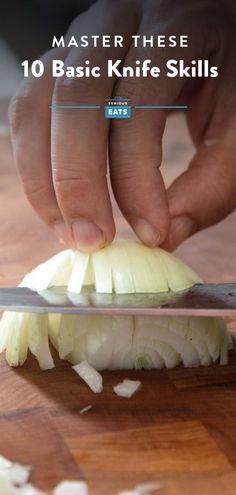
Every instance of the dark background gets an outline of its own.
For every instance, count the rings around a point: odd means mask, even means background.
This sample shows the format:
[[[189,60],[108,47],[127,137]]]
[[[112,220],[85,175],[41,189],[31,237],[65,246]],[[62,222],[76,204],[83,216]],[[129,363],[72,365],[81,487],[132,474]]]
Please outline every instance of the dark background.
[[[56,35],[65,34],[70,24],[77,15],[90,7],[96,0],[17,0],[8,0],[1,4],[0,23],[0,31],[1,35],[8,43],[19,58],[32,60],[43,52],[51,48],[52,35]]]

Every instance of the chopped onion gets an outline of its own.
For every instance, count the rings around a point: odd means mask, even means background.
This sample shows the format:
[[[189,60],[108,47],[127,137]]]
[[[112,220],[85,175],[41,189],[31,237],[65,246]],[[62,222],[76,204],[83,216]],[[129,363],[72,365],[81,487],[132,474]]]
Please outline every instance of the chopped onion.
[[[1,495],[16,495],[15,489],[14,487],[6,475],[0,472],[0,481]]]
[[[30,475],[31,470],[31,466],[24,466],[20,464],[16,463],[14,463],[11,468],[8,469],[8,475],[9,479],[14,485],[21,486],[25,484],[28,480]]]
[[[53,490],[53,495],[89,495],[87,483],[83,481],[63,481]]]
[[[0,470],[5,469],[7,470],[8,469],[12,467],[13,463],[9,460],[3,456],[1,454],[0,456]]]
[[[138,379],[137,381],[128,379],[124,379],[123,382],[122,382],[117,385],[113,387],[114,392],[119,396],[126,398],[131,398],[138,390],[141,386],[141,383]]]
[[[31,466],[24,465],[10,461],[4,457],[0,455],[0,491],[1,495],[40,495],[40,492],[35,491],[34,494],[32,491],[30,492],[23,491],[23,487],[29,486],[25,484],[27,484],[30,474],[31,470]]]
[[[83,408],[79,411],[80,413],[81,414],[85,414],[83,413],[87,412],[92,409],[92,405],[89,405]]]
[[[24,485],[28,480],[30,475],[31,469],[31,468],[32,467],[23,465],[16,463],[12,463],[6,459],[2,457],[0,459],[0,474],[6,476],[8,479],[13,485],[20,486]]]
[[[103,380],[101,375],[86,361],[82,361],[81,363],[76,365],[77,366],[73,366],[73,368],[80,377],[87,383],[90,388],[94,393],[98,393],[102,392],[103,388]]]
[[[0,495],[46,495],[31,484],[27,483],[31,470],[31,466],[24,465],[17,463],[12,462],[0,455]],[[84,481],[63,481],[53,490],[53,495],[89,495],[87,485]]]
[[[32,353],[37,359],[42,370],[46,370],[51,369],[55,366],[53,361],[49,347],[48,338],[48,318],[47,314],[39,314],[33,313],[30,318],[29,329],[29,348]]]
[[[152,482],[148,483],[139,485],[132,490],[126,490],[122,491],[117,495],[152,495],[150,494],[160,489],[161,487],[160,483],[158,482]]]
[[[141,492],[137,491],[137,489],[132,489],[134,490],[122,490],[121,493],[120,491],[118,495],[140,495],[140,493]]]
[[[139,493],[139,495],[148,495],[160,489],[161,489],[162,485],[158,482],[148,482],[150,483],[141,484],[136,487],[136,491],[137,489]]]
[[[17,489],[16,494],[17,495],[46,495],[46,493],[44,493],[39,490],[32,485],[31,484],[27,484],[21,487],[22,488]]]

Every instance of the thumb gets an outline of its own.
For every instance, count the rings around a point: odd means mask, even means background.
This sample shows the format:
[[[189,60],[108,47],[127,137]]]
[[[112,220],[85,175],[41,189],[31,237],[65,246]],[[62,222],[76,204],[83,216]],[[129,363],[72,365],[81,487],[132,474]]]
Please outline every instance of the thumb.
[[[220,221],[233,211],[236,206],[236,166],[235,159],[236,145],[234,140],[226,139],[221,141],[211,140],[209,147],[205,144],[201,146],[190,165],[189,169],[176,179],[169,189],[168,194],[171,220],[171,224],[169,236],[169,249],[173,250],[186,239],[193,234]]]

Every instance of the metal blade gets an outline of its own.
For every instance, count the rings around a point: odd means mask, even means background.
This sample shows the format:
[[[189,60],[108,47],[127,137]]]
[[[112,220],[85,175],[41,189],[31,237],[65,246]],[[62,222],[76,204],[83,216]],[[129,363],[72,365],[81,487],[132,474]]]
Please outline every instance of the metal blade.
[[[0,288],[0,310],[27,312],[76,314],[131,315],[157,315],[188,316],[232,316],[236,317],[236,284],[197,284],[190,289],[176,293],[171,292],[158,294],[129,294],[125,295],[111,294],[97,294],[92,287],[84,288],[81,294],[77,295],[68,292],[65,287],[55,287],[39,293],[26,288],[19,287],[15,288]]]

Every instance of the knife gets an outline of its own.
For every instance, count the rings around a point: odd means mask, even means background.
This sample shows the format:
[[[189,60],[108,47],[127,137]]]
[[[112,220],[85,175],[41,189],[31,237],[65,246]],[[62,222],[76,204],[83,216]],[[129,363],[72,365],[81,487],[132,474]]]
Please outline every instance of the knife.
[[[65,287],[55,287],[39,292],[34,291],[24,287],[10,288],[0,288],[0,310],[35,313],[55,313],[93,315],[145,315],[162,316],[166,315],[171,316],[229,316],[236,317],[236,283],[228,283],[224,284],[197,284],[187,290],[176,293],[172,292],[155,294],[142,294],[138,293],[132,294],[99,294],[91,287],[85,287],[80,294],[69,293]]]

